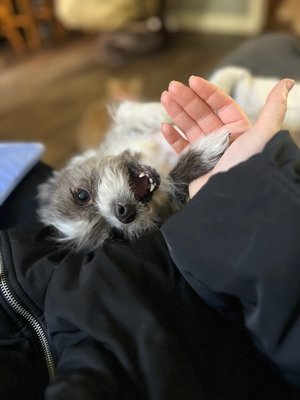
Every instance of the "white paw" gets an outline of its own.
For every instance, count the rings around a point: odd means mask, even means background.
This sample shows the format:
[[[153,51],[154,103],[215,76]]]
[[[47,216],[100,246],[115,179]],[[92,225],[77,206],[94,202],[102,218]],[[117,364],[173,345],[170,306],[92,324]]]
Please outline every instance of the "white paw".
[[[201,157],[204,163],[209,164],[215,164],[227,148],[229,146],[229,142],[230,132],[223,128],[217,131],[214,131],[200,138],[189,146],[189,148],[197,152],[201,153]]]

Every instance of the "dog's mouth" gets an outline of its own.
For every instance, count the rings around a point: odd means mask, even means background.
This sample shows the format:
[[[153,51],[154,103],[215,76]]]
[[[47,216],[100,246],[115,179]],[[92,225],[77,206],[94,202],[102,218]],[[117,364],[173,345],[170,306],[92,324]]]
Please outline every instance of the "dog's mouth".
[[[155,169],[148,166],[139,164],[133,167],[134,168],[129,168],[129,177],[130,185],[136,200],[144,203],[148,202],[151,198],[155,190],[159,187],[160,183],[160,177],[158,173]]]

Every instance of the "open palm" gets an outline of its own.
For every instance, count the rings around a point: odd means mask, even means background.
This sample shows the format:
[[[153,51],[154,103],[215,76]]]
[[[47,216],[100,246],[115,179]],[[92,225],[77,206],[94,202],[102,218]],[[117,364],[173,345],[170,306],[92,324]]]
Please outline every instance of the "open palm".
[[[231,141],[249,129],[250,123],[245,113],[233,99],[211,83],[202,78],[193,76],[189,80],[189,87],[177,81],[171,82],[167,91],[163,92],[161,98],[161,102],[177,127],[185,134],[187,140],[183,138],[173,126],[165,123],[162,127],[162,131],[166,139],[176,152],[180,153],[187,145],[200,137],[223,127],[231,134]]]

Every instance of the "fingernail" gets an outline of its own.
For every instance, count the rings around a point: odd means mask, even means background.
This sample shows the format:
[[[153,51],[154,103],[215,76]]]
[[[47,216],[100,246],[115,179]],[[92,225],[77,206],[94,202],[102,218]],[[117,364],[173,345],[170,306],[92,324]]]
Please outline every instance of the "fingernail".
[[[166,91],[164,91],[161,93],[161,97],[160,98],[162,102],[164,101],[165,97],[168,92],[169,91],[164,90]]]
[[[173,84],[177,81],[173,80],[169,83],[169,87],[173,85]]]
[[[190,82],[190,81],[195,79],[196,78],[200,78],[195,76],[196,75],[192,75],[190,76],[188,81]]]
[[[295,81],[291,79],[287,79],[286,83],[286,87],[288,91],[288,92],[294,87],[295,83]]]
[[[174,80],[172,81],[171,81],[169,85],[168,90],[171,92],[177,91],[178,87],[182,86],[183,84],[181,82]]]

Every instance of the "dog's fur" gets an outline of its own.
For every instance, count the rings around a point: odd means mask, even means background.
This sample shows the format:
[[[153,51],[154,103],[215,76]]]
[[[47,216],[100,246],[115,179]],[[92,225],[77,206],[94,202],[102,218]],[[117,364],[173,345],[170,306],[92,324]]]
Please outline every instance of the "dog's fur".
[[[78,251],[90,251],[103,244],[106,240],[119,237],[131,240],[138,237],[147,231],[157,227],[169,216],[188,200],[188,186],[191,181],[211,170],[228,145],[229,132],[222,131],[205,136],[185,150],[177,162],[177,157],[160,133],[160,124],[168,118],[159,103],[123,102],[113,113],[114,122],[99,149],[89,151],[72,159],[64,169],[58,172],[39,188],[39,215],[42,222],[55,228],[57,240]]]
[[[134,101],[140,101],[142,93],[143,84],[143,79],[139,77],[134,77],[130,79],[125,79],[113,77],[106,80],[102,93],[102,97],[87,107],[80,120],[76,137],[77,146],[80,152],[81,152],[98,147],[103,140],[111,124],[111,117],[107,105],[120,103],[127,100]]]

